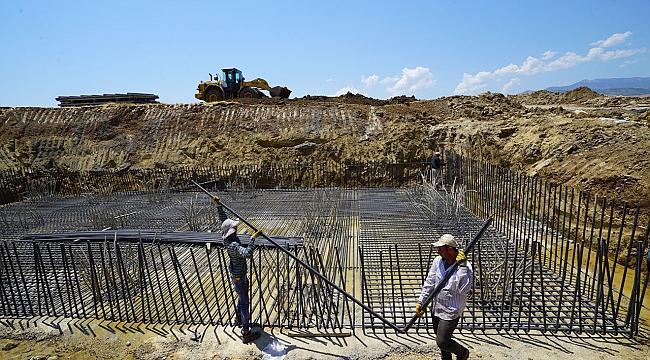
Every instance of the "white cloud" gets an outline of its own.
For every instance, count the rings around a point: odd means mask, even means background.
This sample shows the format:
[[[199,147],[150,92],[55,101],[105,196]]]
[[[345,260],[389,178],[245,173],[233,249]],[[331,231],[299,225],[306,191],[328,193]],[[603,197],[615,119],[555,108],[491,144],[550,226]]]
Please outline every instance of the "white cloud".
[[[603,50],[604,49],[600,47],[596,47],[591,49],[590,49],[586,57],[586,59],[590,59],[595,60],[600,59],[604,59],[607,57],[611,57],[612,52],[608,52],[611,54],[607,55]]]
[[[555,71],[562,69],[573,67],[583,62],[588,61],[588,58],[579,55],[572,52],[568,52],[556,60],[546,64],[544,71],[550,72]]]
[[[512,64],[502,68],[495,71],[494,74],[498,76],[504,76],[504,77],[516,75],[531,75],[542,71],[543,65],[543,61],[533,57],[529,56],[523,64],[519,66]]]
[[[329,78],[325,81],[328,82],[330,82],[334,80],[330,78]]]
[[[585,62],[594,61],[609,61],[615,59],[629,57],[639,53],[646,53],[646,48],[605,51],[604,48],[619,44],[625,41],[633,32],[628,32],[621,34],[617,33],[604,40],[600,40],[590,45],[598,45],[589,50],[586,56],[579,55],[574,52],[568,52],[553,61],[547,62],[557,54],[555,51],[546,51],[539,59],[534,57],[530,56],[520,65],[511,64],[498,69],[493,72],[481,71],[475,75],[465,73],[454,91],[455,94],[472,93],[487,86],[493,82],[498,82],[503,80],[503,78],[519,76],[528,76],[543,72],[550,72],[573,67]],[[514,86],[519,85],[520,81],[519,78],[514,78],[502,88],[506,91]],[[631,64],[631,62],[625,62],[621,67]],[[516,79],[516,83],[512,81]]]
[[[466,73],[464,74],[461,82],[454,91],[454,93],[471,93],[484,87],[488,85],[486,84],[494,78],[493,74],[489,72],[482,71],[475,75],[471,75]]]
[[[379,82],[382,84],[391,83],[395,83],[401,79],[397,76],[393,76],[395,77],[386,77]]]
[[[368,77],[365,77],[363,74],[361,77],[361,80],[364,85],[364,87],[369,89],[370,88],[374,87],[379,81],[379,76],[375,75],[372,75]]]
[[[546,51],[542,56],[542,60],[548,60],[553,57],[557,54],[557,52],[549,50],[550,51]]]
[[[419,66],[414,69],[403,68],[401,77],[390,78],[391,80],[397,78],[397,80],[393,86],[386,89],[392,96],[401,95],[408,93],[412,94],[435,85],[436,81],[433,74],[429,69]],[[382,82],[383,83],[389,78],[385,78]]]
[[[637,59],[635,60],[627,60],[623,62],[620,66],[622,68],[638,63],[642,61],[646,61],[646,59]]]
[[[349,85],[351,86],[344,87],[339,90],[333,95],[330,96],[335,97],[346,94],[349,92],[353,94],[358,94],[360,93],[359,90],[354,87],[355,86]]]
[[[614,34],[607,39],[605,40],[600,40],[590,44],[591,45],[603,48],[612,46],[620,43],[624,41],[628,37],[633,33],[629,31],[626,32],[622,34],[618,33]]]
[[[606,51],[608,52],[603,51],[603,48],[596,47],[591,49],[585,59],[588,61],[608,61],[614,59],[632,56],[633,55],[644,51],[641,49],[618,50],[614,51]]]
[[[509,82],[502,87],[501,92],[501,93],[506,94],[508,94],[509,89],[514,86],[520,85],[521,83],[520,79],[518,78],[512,78]]]
[[[638,53],[643,53],[644,51],[644,49],[631,49],[627,50],[619,50],[615,51],[615,54],[613,58],[617,58],[628,57],[634,55]]]

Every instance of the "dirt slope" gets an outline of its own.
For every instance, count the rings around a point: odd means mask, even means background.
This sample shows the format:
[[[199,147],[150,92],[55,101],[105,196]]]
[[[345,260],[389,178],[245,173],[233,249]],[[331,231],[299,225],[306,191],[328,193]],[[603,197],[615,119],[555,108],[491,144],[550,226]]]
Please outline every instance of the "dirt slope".
[[[253,99],[216,103],[133,105],[106,105],[98,107],[56,108],[0,108],[0,169],[16,168],[81,170],[169,168],[238,164],[285,163],[308,161],[352,162],[359,161],[404,161],[428,159],[434,151],[447,149],[581,189],[588,189],[600,194],[649,205],[650,194],[648,98],[604,97],[584,87],[565,93],[538,92],[507,97],[496,93],[423,100],[402,96],[383,101],[351,94],[335,97],[310,96],[294,99]]]

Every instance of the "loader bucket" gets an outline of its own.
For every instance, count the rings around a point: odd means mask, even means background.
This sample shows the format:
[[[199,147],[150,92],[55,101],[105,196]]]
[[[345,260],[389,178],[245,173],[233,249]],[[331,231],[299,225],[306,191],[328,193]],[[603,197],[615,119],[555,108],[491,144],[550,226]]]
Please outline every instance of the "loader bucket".
[[[272,97],[289,98],[289,96],[291,92],[287,87],[283,87],[277,86],[272,88],[269,92],[271,96]]]

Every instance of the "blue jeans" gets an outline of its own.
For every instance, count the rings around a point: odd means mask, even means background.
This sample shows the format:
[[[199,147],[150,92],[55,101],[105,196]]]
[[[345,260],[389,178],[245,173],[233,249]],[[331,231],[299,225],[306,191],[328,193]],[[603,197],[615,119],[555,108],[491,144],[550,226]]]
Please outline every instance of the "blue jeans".
[[[248,293],[249,291],[249,283],[248,278],[245,276],[240,278],[233,278],[234,289],[238,296],[238,299],[236,307],[236,311],[241,314],[241,321],[242,331],[246,332],[250,330],[250,302]]]
[[[452,335],[458,323],[460,318],[457,318],[453,320],[444,320],[434,316],[433,319],[434,332],[436,335],[436,342],[441,351],[442,357],[443,360],[452,360],[452,353],[458,356],[465,354],[465,348],[452,339]]]

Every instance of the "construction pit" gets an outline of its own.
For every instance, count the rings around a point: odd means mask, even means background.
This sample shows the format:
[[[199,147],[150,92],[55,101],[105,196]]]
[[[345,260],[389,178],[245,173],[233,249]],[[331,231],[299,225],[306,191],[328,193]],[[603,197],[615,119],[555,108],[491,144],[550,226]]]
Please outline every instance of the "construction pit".
[[[242,189],[218,189],[219,181],[204,182],[210,194],[219,196],[223,205],[244,222],[239,235],[246,245],[252,232],[260,228],[265,235],[250,264],[252,322],[260,328],[292,338],[356,338],[358,333],[400,337],[410,333],[432,335],[430,313],[408,325],[414,317],[412,309],[436,250],[430,245],[443,233],[455,234],[467,250],[475,271],[475,283],[459,328],[465,334],[525,333],[624,336],[628,339],[643,336],[638,310],[649,308],[644,294],[638,295],[649,276],[642,265],[625,270],[623,279],[611,275],[623,273],[603,255],[603,246],[609,248],[601,229],[595,251],[589,250],[586,239],[570,238],[571,228],[587,226],[586,220],[608,212],[608,206],[573,220],[559,213],[559,209],[577,207],[578,203],[549,202],[530,213],[516,211],[514,203],[484,220],[474,214],[493,200],[478,202],[471,194],[486,189],[460,182],[447,185],[444,190],[435,190],[420,172],[421,183],[398,188]],[[26,319],[46,317],[53,328],[61,330],[59,322],[74,320],[79,332],[90,334],[91,323],[110,323],[109,329],[147,326],[177,328],[189,341],[206,338],[208,329],[236,330],[232,285],[227,270],[227,256],[221,246],[218,215],[211,197],[184,187],[152,191],[107,192],[77,196],[42,196],[3,208],[4,236],[15,240],[3,242],[3,305],[4,325],[14,329]],[[498,191],[491,182],[481,184],[506,198],[530,188],[521,178]],[[539,219],[553,217],[549,224],[565,224],[566,234],[540,225]],[[617,227],[611,222],[606,240],[617,239]],[[629,221],[620,228],[632,227],[632,233],[643,228]],[[533,192],[524,196],[530,202],[539,191],[536,183]],[[595,222],[584,232],[593,234]],[[458,157],[457,168],[464,168]]]
[[[308,171],[295,160],[271,171],[280,184],[265,185],[269,176],[201,176],[193,169],[155,189],[141,180],[149,177],[144,164],[153,160],[163,178],[169,180],[162,158],[175,161],[168,148],[188,141],[167,139],[137,163],[143,170],[129,189],[115,179],[128,176],[119,161],[133,162],[134,156],[109,156],[104,147],[93,156],[82,149],[97,139],[89,124],[115,140],[115,129],[135,129],[122,119],[94,114],[75,145],[64,139],[41,141],[34,147],[58,156],[42,164],[95,167],[106,159],[118,170],[97,181],[74,180],[78,173],[16,174],[2,180],[22,184],[22,199],[2,207],[3,260],[2,357],[10,358],[36,357],[80,358],[261,358],[263,348],[277,339],[288,346],[288,358],[425,358],[437,352],[428,313],[404,334],[398,333],[414,317],[412,308],[435,250],[429,245],[443,233],[454,233],[466,246],[493,214],[494,218],[470,255],[476,282],[458,333],[478,358],[559,358],[565,356],[644,358],[647,354],[647,269],[639,257],[647,247],[647,214],[642,207],[591,194],[588,188],[576,189],[448,152],[445,191],[434,190],[427,181],[427,161],[408,163],[409,171],[372,163],[314,166]],[[234,322],[233,296],[218,235],[219,224],[212,201],[188,182],[195,178],[235,212],[228,215],[245,219],[287,250],[266,241],[250,263],[253,321],[264,328],[264,336],[253,346],[242,346]],[[14,126],[31,122],[22,133],[32,137],[30,127],[70,124],[70,114],[54,119],[46,110],[12,109],[12,114],[23,113]],[[32,165],[46,159],[45,152],[32,150],[22,157],[23,142],[16,140],[4,153],[4,164],[30,159]],[[320,143],[305,147],[301,137],[282,145],[299,157],[318,155]],[[363,127],[362,146],[386,132],[386,123],[373,116],[373,127]],[[244,163],[224,173],[257,174],[261,167]],[[340,148],[336,160],[351,154],[362,160],[369,155],[357,149]],[[494,153],[475,137],[471,155]],[[625,186],[608,188],[622,197],[632,191],[629,176]],[[154,108],[143,112],[162,114],[159,131],[171,114]],[[256,144],[282,151],[275,137],[273,145],[258,138]],[[232,111],[225,107],[226,118],[238,118],[245,110]],[[296,163],[298,178],[283,176]],[[229,144],[217,144],[217,152],[232,151]],[[242,240],[253,231],[241,224]],[[110,113],[137,108],[105,108]],[[343,104],[341,118],[351,121]],[[89,109],[69,109],[87,115]],[[569,149],[563,156],[569,157],[577,151]],[[114,143],[109,152],[120,154]],[[450,133],[462,129],[451,124]]]

